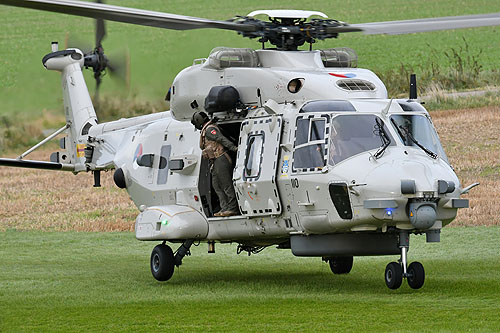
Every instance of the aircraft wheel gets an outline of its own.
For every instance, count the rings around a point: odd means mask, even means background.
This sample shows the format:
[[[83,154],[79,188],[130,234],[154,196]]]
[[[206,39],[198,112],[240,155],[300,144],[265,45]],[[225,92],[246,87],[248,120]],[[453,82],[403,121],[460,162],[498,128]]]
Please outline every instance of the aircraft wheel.
[[[150,264],[152,274],[156,280],[161,281],[165,281],[169,280],[172,276],[174,272],[174,257],[172,249],[168,245],[162,244],[158,244],[153,250],[151,255]]]
[[[388,288],[393,289],[397,289],[401,286],[403,277],[403,270],[400,264],[396,262],[391,262],[386,266],[385,273],[385,282]]]
[[[353,256],[349,256],[345,257],[332,257],[328,260],[331,271],[335,274],[346,274],[350,272],[352,268],[353,264]]]
[[[408,276],[407,278],[409,286],[414,289],[418,289],[422,287],[424,283],[425,279],[425,273],[423,265],[419,262],[412,262],[408,267]]]

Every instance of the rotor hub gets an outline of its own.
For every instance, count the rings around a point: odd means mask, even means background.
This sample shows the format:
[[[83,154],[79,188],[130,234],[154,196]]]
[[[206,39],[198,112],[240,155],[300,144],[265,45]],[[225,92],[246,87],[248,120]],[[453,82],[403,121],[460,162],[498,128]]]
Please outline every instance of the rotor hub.
[[[256,27],[255,31],[239,31],[238,33],[244,37],[253,38],[259,38],[259,42],[263,43],[268,42],[277,47],[278,50],[291,51],[295,51],[301,46],[306,43],[312,44],[319,40],[338,37],[338,33],[331,30],[345,26],[345,23],[336,20],[314,19],[308,22],[303,18],[271,18],[270,22],[266,22],[249,17],[239,17],[233,22],[243,24],[253,25]]]

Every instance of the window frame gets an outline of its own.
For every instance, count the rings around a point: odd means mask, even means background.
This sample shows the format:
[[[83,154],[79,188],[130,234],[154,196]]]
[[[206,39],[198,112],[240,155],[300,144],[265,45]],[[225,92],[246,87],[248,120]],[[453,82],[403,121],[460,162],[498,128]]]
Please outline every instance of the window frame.
[[[295,123],[294,140],[294,144],[291,163],[292,169],[292,174],[303,173],[320,172],[328,163],[328,159],[329,149],[328,142],[330,130],[330,114],[320,114],[302,113],[297,116]],[[310,146],[315,146],[318,145],[322,145],[323,155],[323,165],[320,167],[306,166],[308,167],[296,167],[296,154],[298,149],[304,148]],[[298,136],[299,127],[298,122],[305,119],[308,119],[308,125],[307,142],[297,145],[296,140]],[[313,128],[312,123],[324,121],[323,137],[322,139],[312,140]],[[305,135],[301,135],[302,138]]]
[[[265,140],[265,132],[261,131],[262,132],[255,133],[248,135],[246,144],[245,155],[243,174],[244,180],[258,180],[260,176],[262,168],[263,155]],[[258,161],[258,169],[257,174],[253,175],[247,175],[248,167],[249,158],[254,156],[252,152],[252,147],[255,147],[253,141],[251,144],[250,141],[256,137],[261,137],[260,155]]]

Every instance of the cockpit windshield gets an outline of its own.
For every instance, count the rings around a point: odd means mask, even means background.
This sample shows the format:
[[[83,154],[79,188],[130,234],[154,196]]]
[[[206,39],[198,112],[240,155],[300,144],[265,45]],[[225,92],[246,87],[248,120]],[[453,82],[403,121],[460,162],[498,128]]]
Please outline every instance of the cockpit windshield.
[[[396,145],[388,130],[384,129],[384,122],[378,117],[374,115],[339,115],[332,119],[329,146],[329,164],[334,165],[350,157],[370,150],[379,149],[380,153],[378,155],[382,155],[384,150],[390,145]]]
[[[423,115],[391,115],[391,121],[405,146],[422,146],[427,150],[438,155],[447,161],[446,155],[442,147],[437,134],[428,118]]]

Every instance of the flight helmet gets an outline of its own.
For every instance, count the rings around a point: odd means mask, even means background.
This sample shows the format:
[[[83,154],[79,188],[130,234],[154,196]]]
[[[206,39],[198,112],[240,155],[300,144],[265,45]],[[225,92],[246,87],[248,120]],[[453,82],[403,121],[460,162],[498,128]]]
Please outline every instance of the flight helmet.
[[[209,121],[209,118],[205,112],[200,111],[194,113],[191,119],[191,123],[193,124],[196,129],[201,130],[203,127],[205,123]]]

